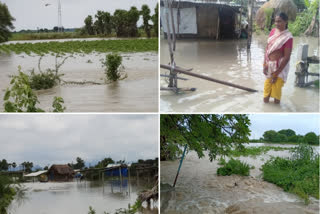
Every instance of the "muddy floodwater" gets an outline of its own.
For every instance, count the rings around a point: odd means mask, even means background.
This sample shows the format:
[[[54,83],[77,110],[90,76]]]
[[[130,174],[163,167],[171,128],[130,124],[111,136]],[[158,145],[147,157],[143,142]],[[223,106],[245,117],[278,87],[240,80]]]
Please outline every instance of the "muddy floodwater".
[[[161,181],[163,188],[161,188],[161,213],[176,214],[211,213],[219,214],[220,213],[244,213],[249,214],[253,213],[266,214],[304,214],[315,214],[319,213],[319,200],[312,198],[310,205],[305,205],[303,200],[293,194],[285,192],[279,187],[273,184],[263,181],[261,177],[262,172],[258,169],[272,156],[290,157],[291,153],[287,150],[281,151],[270,151],[265,154],[255,157],[240,157],[239,159],[256,168],[250,170],[250,176],[239,176],[235,175],[229,176],[217,176],[218,160],[210,162],[208,157],[199,159],[196,153],[192,152],[188,153],[183,163],[175,189],[169,188],[173,183],[179,164],[179,160],[173,161],[161,161]],[[269,144],[251,144],[248,146],[261,146]],[[272,146],[290,147],[290,145],[276,145],[272,144]],[[314,147],[317,152],[319,153],[319,147]]]
[[[138,193],[146,188],[147,181],[144,185],[138,184],[135,180],[131,181],[129,186],[128,180],[123,180],[122,187],[120,190],[120,182],[117,180],[110,181],[98,181],[92,182],[88,181],[76,182],[54,183],[24,183],[23,185],[27,188],[26,197],[21,203],[15,201],[13,202],[9,212],[12,214],[31,214],[35,213],[44,214],[53,214],[88,213],[90,205],[95,210],[97,214],[103,214],[104,212],[113,213],[118,209],[123,208],[128,208],[128,204],[133,205],[138,197]],[[143,208],[143,213],[152,214],[158,214],[158,207],[157,203],[151,203],[151,207],[147,208]]]
[[[170,111],[179,112],[251,112],[319,112],[319,89],[314,87],[300,88],[294,86],[295,78],[295,68],[298,61],[298,50],[301,44],[309,44],[309,56],[319,56],[318,42],[318,38],[306,38],[294,37],[293,51],[291,56],[289,76],[282,90],[282,97],[280,105],[276,105],[272,102],[268,104],[263,104],[263,89],[265,78],[262,72],[262,68],[267,37],[254,35],[250,53],[247,52],[246,44],[246,40],[225,40],[221,41],[203,40],[193,40],[189,39],[177,41],[175,56],[176,65],[186,69],[193,68],[193,72],[221,80],[244,86],[258,90],[257,93],[248,92],[212,82],[185,75],[177,75],[188,79],[188,81],[178,80],[178,87],[196,88],[196,92],[185,92],[178,94],[168,91],[161,91],[160,110],[164,112]],[[161,54],[160,56],[161,64],[167,64],[170,62],[169,58],[167,40],[161,38]],[[319,73],[319,65],[310,65],[309,72],[314,72]],[[167,87],[167,80],[162,77],[160,83],[162,87]],[[167,70],[161,69],[161,74],[168,74]],[[315,77],[309,77],[310,81]]]
[[[101,61],[105,59],[106,54],[92,53],[94,54],[73,54],[73,56],[67,59],[60,69],[60,73],[63,74],[62,80],[76,83],[89,82],[89,84],[63,84],[47,90],[42,90],[37,92],[40,103],[39,107],[47,111],[52,109],[52,101],[55,96],[60,96],[65,100],[66,112],[154,112],[158,111],[158,56],[157,52],[145,52],[143,53],[122,53],[124,67],[128,77],[115,83],[105,84],[105,76]],[[34,68],[38,73],[38,61],[40,57],[33,54],[30,56],[23,54],[15,55],[17,54],[6,55],[2,54],[0,57],[0,111],[3,111],[3,98],[5,90],[9,86],[10,80],[10,76],[18,73],[18,66],[22,66],[22,71],[27,72]],[[49,68],[53,69],[55,66],[55,56],[48,54],[41,60],[41,67],[43,71]],[[91,84],[92,82],[100,84],[101,85]]]

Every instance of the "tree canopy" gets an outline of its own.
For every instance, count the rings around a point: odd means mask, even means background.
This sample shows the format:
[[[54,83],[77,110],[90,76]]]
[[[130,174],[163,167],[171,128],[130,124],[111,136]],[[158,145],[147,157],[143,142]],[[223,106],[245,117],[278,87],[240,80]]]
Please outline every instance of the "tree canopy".
[[[317,136],[314,132],[310,132],[305,135],[306,136],[300,135],[296,135],[296,132],[290,129],[284,129],[279,131],[269,130],[264,132],[262,140],[266,142],[275,143],[306,143],[312,145],[319,145],[319,136]]]
[[[207,151],[211,162],[218,155],[227,155],[233,146],[234,147],[240,149],[244,147],[243,144],[249,142],[250,128],[249,130],[250,121],[247,115],[242,115],[238,114],[232,115],[225,114],[225,115],[188,114],[182,115],[167,114],[169,115],[161,115],[160,122],[160,150],[161,160],[175,159],[182,152],[182,148],[186,143],[188,146],[188,150],[193,150],[198,154],[199,158],[203,157]]]
[[[14,28],[13,23],[11,23],[15,20],[11,15],[6,4],[0,2],[0,43],[3,42],[7,41],[11,34],[10,30],[13,30]]]

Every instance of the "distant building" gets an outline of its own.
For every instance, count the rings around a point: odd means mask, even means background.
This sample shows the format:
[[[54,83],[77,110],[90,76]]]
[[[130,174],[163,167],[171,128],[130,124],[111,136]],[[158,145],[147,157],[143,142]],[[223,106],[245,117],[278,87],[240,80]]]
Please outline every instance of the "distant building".
[[[68,181],[72,181],[74,177],[75,172],[74,171],[70,166],[66,165],[57,165],[55,164],[51,166],[47,173],[49,181],[58,181],[63,182]]]
[[[47,174],[47,170],[41,170],[43,171],[39,171],[31,173],[24,175],[24,178],[28,181],[36,182],[38,181],[43,182],[47,182],[48,180]]]

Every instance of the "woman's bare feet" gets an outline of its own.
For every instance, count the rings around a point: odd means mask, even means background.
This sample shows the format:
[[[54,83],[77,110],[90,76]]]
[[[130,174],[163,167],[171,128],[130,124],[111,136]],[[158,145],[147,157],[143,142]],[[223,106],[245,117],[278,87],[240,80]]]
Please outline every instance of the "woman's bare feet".
[[[280,104],[280,100],[276,99],[274,99],[274,103],[276,104]]]
[[[269,103],[269,101],[270,97],[264,97],[264,103]]]

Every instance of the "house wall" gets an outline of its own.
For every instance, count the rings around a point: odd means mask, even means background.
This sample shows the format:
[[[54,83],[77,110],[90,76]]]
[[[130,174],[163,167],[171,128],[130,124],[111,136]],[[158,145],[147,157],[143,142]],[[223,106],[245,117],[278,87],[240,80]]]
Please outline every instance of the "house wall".
[[[197,35],[197,23],[196,10],[195,6],[190,8],[180,8],[180,17],[179,30],[179,34]],[[167,26],[166,9],[163,7],[161,7],[160,14],[161,22],[163,29],[164,33],[167,33]],[[175,28],[175,32],[178,33],[178,28],[177,15],[178,11],[177,8],[173,8],[173,16]],[[169,12],[169,16],[170,30],[172,33],[171,21],[171,17]]]
[[[211,6],[209,7],[198,7],[197,10],[197,23],[198,33],[198,37],[203,38],[212,38],[216,39],[218,27],[218,19],[219,15],[218,8],[216,7]]]

